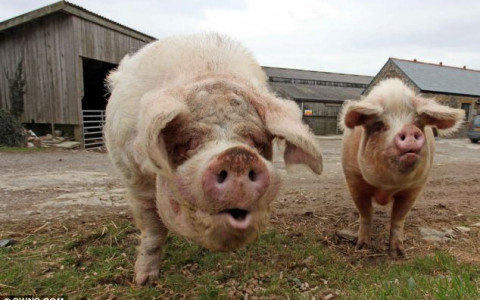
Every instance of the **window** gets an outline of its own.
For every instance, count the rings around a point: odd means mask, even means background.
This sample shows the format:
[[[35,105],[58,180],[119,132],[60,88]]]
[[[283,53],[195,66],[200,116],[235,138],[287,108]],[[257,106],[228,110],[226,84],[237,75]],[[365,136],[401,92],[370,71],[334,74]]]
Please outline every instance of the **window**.
[[[347,82],[329,81],[322,80],[304,79],[292,78],[280,77],[276,77],[272,76],[267,79],[271,82],[286,83],[296,84],[309,85],[331,86],[340,87],[364,88],[365,88],[369,85],[366,84],[356,83]]]
[[[472,121],[472,124],[476,127],[480,127],[480,115],[478,115],[474,117]]]

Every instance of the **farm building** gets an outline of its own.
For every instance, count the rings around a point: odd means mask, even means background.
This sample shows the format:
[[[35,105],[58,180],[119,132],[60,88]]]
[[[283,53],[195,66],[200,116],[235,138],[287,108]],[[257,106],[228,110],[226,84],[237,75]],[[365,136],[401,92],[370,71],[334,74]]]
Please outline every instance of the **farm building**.
[[[367,88],[373,77],[369,76],[352,75],[314,71],[291,69],[267,67],[262,67],[268,77],[269,84],[272,90],[279,96],[296,101],[303,113],[303,119],[312,129],[315,134],[322,135],[339,134],[338,121],[338,116],[343,102],[348,99],[359,99],[365,88]]]
[[[83,142],[86,147],[103,145],[102,128],[107,96],[104,80],[109,71],[117,66],[120,61],[126,54],[133,53],[146,44],[155,40],[154,38],[105,18],[78,6],[65,1],[61,1],[0,23],[0,69],[4,71],[0,77],[0,109],[10,110],[14,101],[11,96],[17,93],[10,85],[16,81],[24,82],[19,118],[26,126],[41,134],[60,130],[79,141]],[[338,134],[337,117],[344,99],[358,99],[373,77],[280,68],[264,67],[271,88],[280,96],[295,100],[302,109],[305,121],[313,130],[315,134]]]
[[[24,81],[23,109],[20,115],[20,120],[36,130],[49,132],[58,129],[66,132],[77,140],[94,140],[98,138],[99,126],[106,104],[106,91],[104,87],[104,79],[107,73],[118,64],[125,55],[136,51],[154,38],[114,22],[68,2],[61,1],[0,23],[0,85],[0,109],[10,110],[13,91],[8,85],[14,81]]]
[[[414,61],[393,58],[389,58],[386,63],[372,81],[364,93],[367,94],[375,84],[384,79],[389,78],[399,78],[415,90],[415,92],[423,94],[426,97],[434,98],[441,103],[454,107],[465,109],[465,121],[470,121],[476,114],[480,114],[480,71],[468,69],[465,67],[460,68],[456,67],[446,66],[441,63],[435,64],[420,62],[415,59]]]

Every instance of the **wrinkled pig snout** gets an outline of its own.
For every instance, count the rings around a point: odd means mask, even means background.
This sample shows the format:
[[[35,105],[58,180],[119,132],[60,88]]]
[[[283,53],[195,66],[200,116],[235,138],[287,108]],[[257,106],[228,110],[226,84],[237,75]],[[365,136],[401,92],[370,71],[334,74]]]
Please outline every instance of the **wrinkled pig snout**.
[[[214,201],[220,207],[229,210],[234,214],[241,210],[249,210],[252,204],[260,198],[266,191],[268,187],[270,179],[267,168],[262,160],[255,152],[243,147],[233,147],[219,154],[207,168],[204,173],[202,182],[204,191],[208,197]]]
[[[407,126],[402,129],[395,137],[395,144],[402,154],[411,153],[419,153],[423,147],[425,141],[425,137],[422,131],[418,127],[414,126]]]

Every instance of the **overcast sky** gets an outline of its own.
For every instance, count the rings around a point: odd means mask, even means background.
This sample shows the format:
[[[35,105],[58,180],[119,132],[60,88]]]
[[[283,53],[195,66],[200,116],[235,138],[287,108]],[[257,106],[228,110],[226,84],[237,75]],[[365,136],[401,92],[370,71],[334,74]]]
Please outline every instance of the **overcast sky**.
[[[480,70],[480,0],[406,0],[402,1],[376,0],[237,0],[71,0],[70,2],[124,25],[159,39],[165,36],[210,31],[218,31],[237,39],[252,51],[261,65],[363,75],[375,75],[390,57],[437,63]],[[0,0],[0,22],[7,19],[56,2],[51,0]]]

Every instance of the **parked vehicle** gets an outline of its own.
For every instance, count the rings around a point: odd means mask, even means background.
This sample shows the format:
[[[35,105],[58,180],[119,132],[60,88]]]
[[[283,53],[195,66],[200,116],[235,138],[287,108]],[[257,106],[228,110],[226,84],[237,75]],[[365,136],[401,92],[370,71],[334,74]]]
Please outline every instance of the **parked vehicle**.
[[[472,143],[477,143],[480,139],[480,115],[476,115],[472,120],[470,124],[469,129],[467,134]]]

